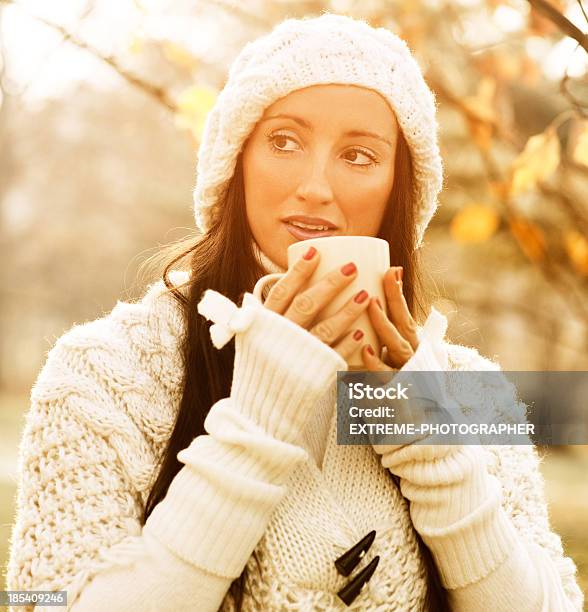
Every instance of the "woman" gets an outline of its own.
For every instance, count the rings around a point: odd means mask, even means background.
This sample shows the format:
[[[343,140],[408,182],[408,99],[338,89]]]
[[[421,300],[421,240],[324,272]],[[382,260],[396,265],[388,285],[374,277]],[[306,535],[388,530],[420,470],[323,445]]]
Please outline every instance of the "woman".
[[[581,610],[583,597],[575,581],[575,564],[563,555],[560,539],[549,528],[536,451],[532,446],[337,446],[334,379],[362,338],[352,323],[366,309],[386,351],[376,356],[367,344],[362,351],[366,370],[498,370],[474,350],[443,341],[447,321],[434,309],[421,328],[417,323],[417,248],[435,208],[442,181],[434,99],[405,43],[387,31],[347,17],[326,14],[314,19],[288,20],[242,50],[207,121],[199,155],[194,213],[203,235],[167,264],[164,275],[137,304],[120,303],[104,318],[74,327],[56,342],[34,386],[22,444],[17,519],[13,534],[8,579],[9,589],[66,589],[71,610],[339,610],[476,610],[488,605],[497,611]],[[287,245],[314,233],[310,226],[332,226],[335,235],[376,235],[389,241],[393,266],[385,276],[386,306],[359,292],[335,318],[322,320],[319,310],[356,276],[353,262],[330,272],[310,290],[299,290],[320,260],[320,250],[310,249],[260,303],[250,293],[257,279],[269,271],[285,271]],[[478,408],[493,409],[497,389],[481,389]],[[190,271],[167,272],[186,255],[190,255]]]

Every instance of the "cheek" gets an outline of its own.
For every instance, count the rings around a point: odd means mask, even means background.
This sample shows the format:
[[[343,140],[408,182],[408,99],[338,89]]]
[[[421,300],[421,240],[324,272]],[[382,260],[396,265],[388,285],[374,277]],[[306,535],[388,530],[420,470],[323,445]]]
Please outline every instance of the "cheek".
[[[243,163],[245,192],[247,204],[258,208],[263,207],[270,208],[274,205],[280,203],[290,192],[293,185],[292,181],[295,173],[291,172],[292,168],[274,157],[264,150],[262,144],[257,144],[244,154]]]
[[[356,180],[350,183],[344,194],[343,206],[345,214],[349,220],[362,227],[363,226],[371,228],[378,225],[382,218],[385,210],[393,183],[393,176],[381,175],[382,176],[363,177],[363,180]]]

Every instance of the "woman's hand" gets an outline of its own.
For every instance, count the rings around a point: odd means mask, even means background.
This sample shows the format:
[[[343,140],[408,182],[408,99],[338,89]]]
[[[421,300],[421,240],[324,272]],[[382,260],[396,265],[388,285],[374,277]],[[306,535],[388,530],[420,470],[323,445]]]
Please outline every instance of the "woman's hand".
[[[368,309],[368,314],[382,346],[386,348],[386,356],[381,358],[373,353],[372,347],[368,345],[364,346],[361,353],[366,370],[375,371],[392,371],[402,368],[413,355],[418,346],[417,326],[409,310],[402,291],[402,267],[390,267],[386,273],[383,280],[387,307],[382,308],[377,297],[371,298]],[[387,313],[391,313],[389,319]]]
[[[356,278],[357,270],[353,261],[329,272],[323,278],[308,289],[301,291],[317,267],[320,257],[319,253],[312,246],[304,257],[300,258],[271,289],[264,303],[265,307],[282,315],[306,329],[341,355],[346,361],[360,344],[364,334],[362,330],[351,328],[353,323],[370,304],[369,295],[362,289],[332,316],[316,320],[321,310],[328,304],[346,287]]]

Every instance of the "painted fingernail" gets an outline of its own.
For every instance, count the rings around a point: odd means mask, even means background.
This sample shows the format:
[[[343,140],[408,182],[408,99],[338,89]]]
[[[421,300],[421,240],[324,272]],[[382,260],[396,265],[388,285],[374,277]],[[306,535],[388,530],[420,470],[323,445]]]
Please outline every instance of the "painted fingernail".
[[[355,273],[357,269],[355,264],[351,262],[341,268],[341,273],[342,271],[343,275],[350,276]]]
[[[311,246],[308,250],[304,255],[303,257],[305,260],[309,260],[313,258],[316,252],[316,248],[315,248]]]
[[[353,335],[353,339],[358,341],[359,340],[364,336],[364,332],[358,328]]]
[[[362,303],[367,299],[368,295],[367,291],[363,290],[362,290],[355,296],[354,301],[357,303]]]
[[[377,296],[375,299],[378,306],[381,310],[383,310],[383,306],[382,306],[381,302]]]
[[[373,348],[368,343],[367,348],[367,350],[370,355],[375,355]]]

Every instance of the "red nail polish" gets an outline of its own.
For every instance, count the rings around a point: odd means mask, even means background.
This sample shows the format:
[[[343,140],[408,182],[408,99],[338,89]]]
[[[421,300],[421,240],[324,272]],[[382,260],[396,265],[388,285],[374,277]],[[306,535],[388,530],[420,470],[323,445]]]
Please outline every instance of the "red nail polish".
[[[358,341],[359,340],[364,336],[364,332],[358,328],[353,335],[353,339]]]
[[[341,272],[346,276],[350,276],[355,273],[357,269],[354,263],[350,262],[341,268]]]
[[[316,252],[316,250],[312,245],[304,255],[303,257],[305,260],[309,260],[312,259]]]
[[[371,345],[367,345],[367,350],[370,355],[375,355],[373,348],[372,349]]]
[[[357,303],[362,303],[367,299],[368,295],[367,291],[363,290],[362,290],[355,296],[354,301]]]

